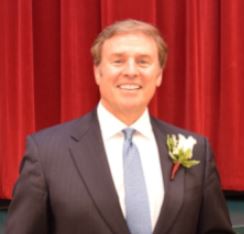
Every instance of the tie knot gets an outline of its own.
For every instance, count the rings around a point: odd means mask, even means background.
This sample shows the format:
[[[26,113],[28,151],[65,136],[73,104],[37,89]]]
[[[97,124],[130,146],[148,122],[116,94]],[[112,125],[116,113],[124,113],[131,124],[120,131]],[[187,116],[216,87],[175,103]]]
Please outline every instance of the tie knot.
[[[122,131],[124,135],[126,141],[127,141],[131,142],[132,140],[133,134],[135,133],[135,129],[131,128],[127,128]]]

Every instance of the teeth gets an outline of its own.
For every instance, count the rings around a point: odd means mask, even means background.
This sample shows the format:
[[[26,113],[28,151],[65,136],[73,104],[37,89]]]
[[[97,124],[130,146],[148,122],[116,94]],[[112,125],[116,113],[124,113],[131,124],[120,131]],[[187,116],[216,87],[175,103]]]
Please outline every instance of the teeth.
[[[133,84],[126,84],[118,86],[122,89],[131,90],[139,89],[141,87],[139,85]]]

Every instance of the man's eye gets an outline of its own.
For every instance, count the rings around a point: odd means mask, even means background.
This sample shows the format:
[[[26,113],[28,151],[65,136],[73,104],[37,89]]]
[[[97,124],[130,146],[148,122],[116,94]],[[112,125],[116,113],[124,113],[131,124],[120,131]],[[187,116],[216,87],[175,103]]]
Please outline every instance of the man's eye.
[[[139,64],[143,65],[147,65],[148,63],[148,61],[146,60],[139,60]]]
[[[113,63],[116,64],[120,64],[124,61],[120,60],[114,60]]]

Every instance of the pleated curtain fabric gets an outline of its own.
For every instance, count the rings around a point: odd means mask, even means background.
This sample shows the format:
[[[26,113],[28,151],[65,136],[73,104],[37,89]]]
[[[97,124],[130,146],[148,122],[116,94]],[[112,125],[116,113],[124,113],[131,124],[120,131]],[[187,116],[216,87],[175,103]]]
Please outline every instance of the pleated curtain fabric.
[[[208,137],[214,151],[217,164],[220,173],[223,190],[244,191],[244,158],[242,154],[244,150],[244,91],[244,55],[243,51],[244,31],[243,23],[244,19],[244,0],[236,0],[217,1],[209,0],[200,1],[192,0],[125,0],[121,1],[101,0],[82,1],[78,0],[46,0],[38,1],[0,0],[0,27],[1,31],[0,42],[0,199],[11,199],[13,186],[17,178],[20,164],[25,146],[25,139],[28,134],[43,128],[81,116],[94,108],[99,100],[99,91],[94,80],[92,59],[90,53],[90,48],[94,39],[103,27],[116,21],[129,18],[139,19],[154,24],[159,28],[169,47],[168,59],[163,74],[163,81],[150,105],[150,111],[154,116],[176,125],[199,133]]]

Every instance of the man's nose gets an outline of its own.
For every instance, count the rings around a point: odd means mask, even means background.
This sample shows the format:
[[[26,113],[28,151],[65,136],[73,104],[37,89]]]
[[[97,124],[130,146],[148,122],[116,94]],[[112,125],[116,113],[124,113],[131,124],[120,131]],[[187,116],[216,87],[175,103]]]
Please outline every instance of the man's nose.
[[[136,61],[131,60],[133,61],[128,61],[125,66],[124,70],[124,74],[128,76],[133,78],[133,77],[137,76],[138,72],[138,68],[136,63],[134,62]]]

